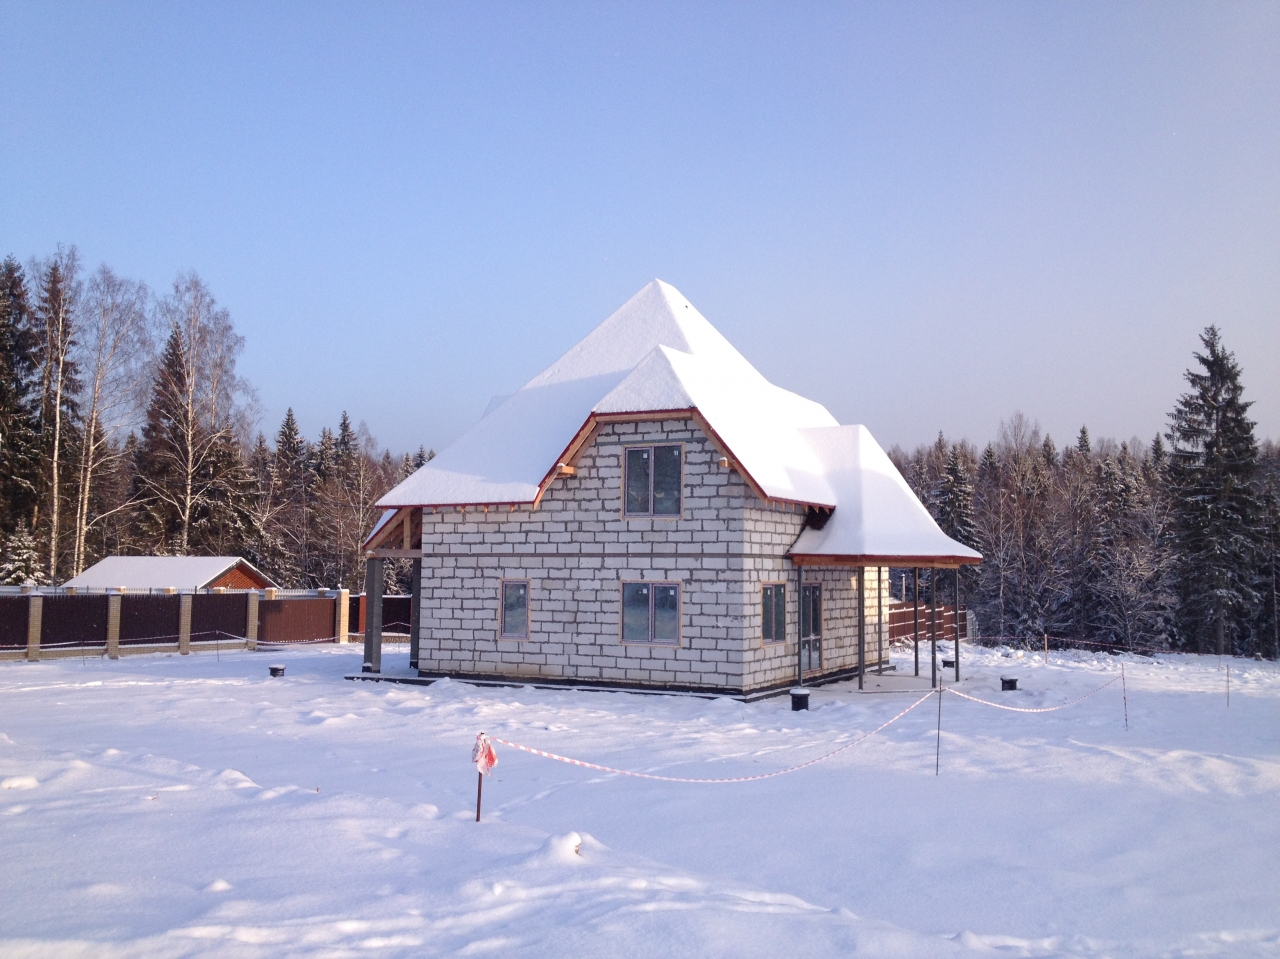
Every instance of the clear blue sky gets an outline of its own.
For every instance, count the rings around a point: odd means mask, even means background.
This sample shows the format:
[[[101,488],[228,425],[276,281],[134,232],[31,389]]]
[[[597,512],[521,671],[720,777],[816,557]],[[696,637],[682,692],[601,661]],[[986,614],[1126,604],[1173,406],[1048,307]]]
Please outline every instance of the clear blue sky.
[[[45,4],[0,2],[0,254],[45,255],[60,241],[162,291],[181,268],[199,271],[248,339],[241,369],[257,386],[269,435],[291,404],[310,437],[347,408],[391,448],[443,447],[479,416],[490,396],[516,389],[655,276],[674,284],[773,381],[824,402],[842,422],[864,422],[885,445],[925,442],[939,431],[984,442],[1015,409],[1037,419],[1063,444],[1086,422],[1094,435],[1149,437],[1166,422],[1201,327],[1216,322],[1243,365],[1260,435],[1280,438],[1280,3],[909,4]]]

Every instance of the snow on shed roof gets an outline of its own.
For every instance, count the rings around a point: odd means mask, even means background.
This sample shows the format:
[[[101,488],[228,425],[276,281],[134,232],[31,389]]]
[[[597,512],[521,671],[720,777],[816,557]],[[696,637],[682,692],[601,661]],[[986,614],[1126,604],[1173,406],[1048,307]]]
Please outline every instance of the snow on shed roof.
[[[272,582],[241,557],[155,556],[115,556],[106,558],[62,585],[80,588],[162,589],[171,587],[179,589],[203,589],[235,566],[242,564],[265,583]]]
[[[938,557],[936,534],[958,551],[974,552],[945,538],[864,428],[842,427],[822,405],[769,383],[674,287],[655,279],[520,391],[492,406],[475,427],[377,501],[382,508],[536,503],[546,485],[557,475],[557,465],[585,434],[595,417],[668,412],[696,416],[756,491],[770,499],[843,510],[848,495],[866,515],[878,513],[880,496],[890,494],[884,505],[907,526],[925,521],[929,527],[901,540],[926,546]],[[854,441],[874,448],[901,485],[851,486],[833,446]],[[903,492],[917,509],[912,513],[899,501]],[[861,434],[837,432],[822,440],[821,431],[862,430]]]

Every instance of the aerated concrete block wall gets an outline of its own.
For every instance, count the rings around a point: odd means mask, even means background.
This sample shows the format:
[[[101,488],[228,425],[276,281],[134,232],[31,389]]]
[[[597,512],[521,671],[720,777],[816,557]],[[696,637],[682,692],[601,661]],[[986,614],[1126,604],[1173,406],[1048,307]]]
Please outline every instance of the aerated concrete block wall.
[[[576,464],[576,475],[557,478],[537,507],[424,511],[419,669],[426,675],[560,680],[743,692],[795,681],[795,637],[798,608],[794,569],[784,555],[802,528],[804,513],[795,508],[762,504],[736,471],[718,466],[720,453],[691,419],[603,424]],[[625,446],[680,442],[684,447],[682,514],[673,518],[623,517],[623,450]],[[681,636],[678,646],[621,641],[621,586],[624,581],[675,582],[680,585]],[[505,579],[529,581],[529,639],[499,637],[501,584]],[[787,583],[788,643],[765,645],[761,638],[760,585],[767,580]],[[848,631],[849,571],[806,571],[806,576],[843,578],[847,598],[832,586],[830,613],[825,616],[835,649]],[[856,618],[851,634],[856,661]],[[831,662],[847,663],[847,651]]]

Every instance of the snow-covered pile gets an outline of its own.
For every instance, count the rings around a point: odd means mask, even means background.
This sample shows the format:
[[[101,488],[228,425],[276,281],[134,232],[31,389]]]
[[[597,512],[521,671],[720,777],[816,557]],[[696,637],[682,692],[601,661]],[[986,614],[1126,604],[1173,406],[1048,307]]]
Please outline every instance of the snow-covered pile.
[[[1280,956],[1280,741],[1280,671],[1270,664],[1232,661],[1230,707],[1224,669],[1211,657],[1124,658],[1130,728],[1126,733],[1120,682],[1062,712],[1008,713],[948,695],[942,701],[941,775],[934,777],[937,700],[931,699],[878,736],[794,775],[739,785],[691,786],[614,777],[499,748],[500,764],[485,785],[485,822],[474,823],[476,772],[467,760],[477,731],[620,768],[702,777],[752,775],[803,761],[880,724],[917,698],[906,692],[860,696],[846,685],[816,690],[810,713],[790,713],[785,698],[758,703],[570,691],[477,688],[450,681],[422,688],[343,681],[360,660],[353,646],[289,651],[0,666],[0,956],[415,956],[453,953],[555,956],[1182,956]],[[1080,696],[1118,676],[1121,659],[1104,656],[1003,657],[996,651],[966,650],[966,693],[1005,704],[1048,707]],[[869,682],[878,691],[917,684],[895,675]],[[1018,676],[1020,691],[1000,693],[1000,675]],[[274,662],[287,664],[284,679],[267,677]]]

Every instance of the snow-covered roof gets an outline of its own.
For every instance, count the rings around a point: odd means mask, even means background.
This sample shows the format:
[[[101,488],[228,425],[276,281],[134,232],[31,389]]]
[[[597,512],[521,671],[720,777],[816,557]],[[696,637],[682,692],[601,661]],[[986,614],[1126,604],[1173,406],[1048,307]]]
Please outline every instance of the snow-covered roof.
[[[558,472],[558,466],[598,417],[669,412],[696,416],[753,488],[764,498],[843,511],[846,496],[857,498],[859,515],[877,513],[880,493],[893,493],[884,506],[899,521],[930,526],[902,540],[926,545],[938,556],[936,536],[949,543],[867,432],[862,427],[842,427],[822,405],[769,383],[673,286],[654,279],[561,358],[511,396],[495,403],[475,427],[377,501],[385,509],[431,506],[534,504]],[[898,485],[851,486],[832,446],[855,441],[868,451],[872,446],[897,479]],[[916,509],[911,512],[899,500],[904,492]],[[878,528],[888,531],[892,525],[886,517]]]
[[[806,528],[789,552],[798,562],[809,556],[819,563],[838,557],[851,562],[860,560],[877,565],[924,565],[928,562],[980,563],[982,555],[945,535],[865,426],[856,425],[800,430],[821,462],[825,478],[835,493],[838,505],[822,528]]]
[[[71,587],[90,588],[161,589],[172,587],[182,590],[204,588],[238,565],[242,565],[268,585],[271,581],[241,557],[155,556],[115,556],[106,558],[62,585]]]

